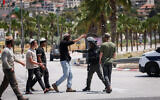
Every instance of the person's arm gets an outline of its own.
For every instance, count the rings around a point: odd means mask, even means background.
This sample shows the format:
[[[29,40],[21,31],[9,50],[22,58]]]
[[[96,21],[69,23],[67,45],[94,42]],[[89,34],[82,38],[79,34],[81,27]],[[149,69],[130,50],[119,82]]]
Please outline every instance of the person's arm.
[[[114,53],[113,56],[114,60],[116,57],[116,53]]]
[[[82,35],[76,39],[74,40],[73,41],[73,42],[77,42],[81,40],[81,39],[86,37],[86,35],[84,34]]]
[[[100,51],[99,60],[99,64],[102,64],[101,60],[103,55],[102,51],[101,53]]]
[[[19,60],[15,59],[15,63],[16,62],[24,66],[25,66],[25,63]]]
[[[88,50],[75,50],[75,52],[84,53],[88,53]]]
[[[43,63],[41,59],[41,55],[37,55],[37,56],[39,63],[43,64],[40,66],[42,69],[45,69],[45,65],[44,67]]]

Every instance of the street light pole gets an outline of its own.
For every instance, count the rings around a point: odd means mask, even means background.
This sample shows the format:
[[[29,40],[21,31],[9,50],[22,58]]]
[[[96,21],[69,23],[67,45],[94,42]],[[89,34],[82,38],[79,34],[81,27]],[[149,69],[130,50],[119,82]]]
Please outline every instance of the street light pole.
[[[21,8],[20,6],[21,10],[21,53],[23,58],[24,56],[23,57],[24,50],[24,37],[23,24],[23,16],[22,11],[23,5],[22,4],[22,0],[20,0],[20,2]]]

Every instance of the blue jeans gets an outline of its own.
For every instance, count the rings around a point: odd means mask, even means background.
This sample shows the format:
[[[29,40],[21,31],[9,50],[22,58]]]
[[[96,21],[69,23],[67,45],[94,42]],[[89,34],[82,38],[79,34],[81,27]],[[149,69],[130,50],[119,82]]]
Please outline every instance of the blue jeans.
[[[72,84],[72,79],[73,75],[72,77],[71,67],[68,61],[61,61],[61,65],[63,70],[63,76],[57,81],[56,82],[56,86],[58,86],[64,81],[67,79],[67,88],[71,88]]]

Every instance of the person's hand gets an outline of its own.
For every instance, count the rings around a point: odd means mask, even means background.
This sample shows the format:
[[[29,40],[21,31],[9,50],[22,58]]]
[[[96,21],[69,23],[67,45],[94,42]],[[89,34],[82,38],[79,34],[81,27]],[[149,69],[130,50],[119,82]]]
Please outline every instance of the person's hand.
[[[101,60],[99,60],[99,64],[102,64]]]
[[[25,63],[21,63],[21,66],[22,64],[25,68]]]
[[[46,69],[44,65],[41,66],[41,67],[44,71]]]
[[[86,34],[81,35],[82,38],[85,38],[86,36]]]
[[[14,68],[11,68],[11,72],[14,72]]]
[[[39,66],[44,70],[45,70],[45,66],[41,63],[39,63]]]

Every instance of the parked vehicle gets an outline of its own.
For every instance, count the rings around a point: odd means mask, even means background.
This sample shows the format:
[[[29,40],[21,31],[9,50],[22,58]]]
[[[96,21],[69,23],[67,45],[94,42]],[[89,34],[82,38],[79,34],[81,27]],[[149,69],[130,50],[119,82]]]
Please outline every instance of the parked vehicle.
[[[58,47],[54,46],[53,46],[50,52],[50,61],[53,61],[55,59],[59,59],[60,57],[60,53]]]
[[[145,73],[147,73],[149,77],[150,76],[159,76],[160,72],[160,48],[158,48],[154,51],[151,51],[143,54],[139,61],[139,71]]]

